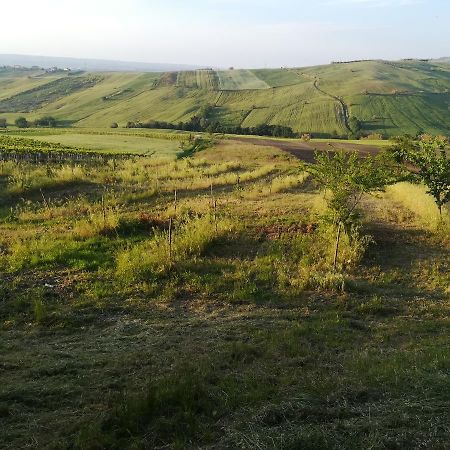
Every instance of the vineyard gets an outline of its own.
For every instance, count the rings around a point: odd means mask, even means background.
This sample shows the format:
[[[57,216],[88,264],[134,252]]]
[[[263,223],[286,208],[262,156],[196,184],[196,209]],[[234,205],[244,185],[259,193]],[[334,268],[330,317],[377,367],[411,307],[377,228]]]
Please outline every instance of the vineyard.
[[[193,89],[219,90],[219,85],[218,76],[216,72],[212,70],[198,70],[196,71],[179,72],[176,85],[179,87],[184,87]]]
[[[95,162],[104,163],[110,160],[128,159],[132,157],[142,156],[142,155],[119,153],[101,153],[50,142],[19,137],[15,137],[0,135],[0,161],[28,161],[37,163],[64,162],[72,162],[76,163],[89,162]]]

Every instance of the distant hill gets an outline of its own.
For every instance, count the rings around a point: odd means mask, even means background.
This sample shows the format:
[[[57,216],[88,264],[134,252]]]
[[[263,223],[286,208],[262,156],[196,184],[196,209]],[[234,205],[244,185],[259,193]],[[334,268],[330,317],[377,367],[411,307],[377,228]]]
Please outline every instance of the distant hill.
[[[161,72],[199,69],[199,66],[177,64],[155,63],[130,62],[122,61],[95,59],[87,59],[41,56],[6,54],[0,54],[0,65],[29,67],[36,66],[44,68],[58,67],[59,68],[69,68],[73,70],[79,69],[92,72],[101,71],[148,72]]]
[[[441,62],[448,63],[450,64],[450,57],[444,57],[434,60],[434,62],[439,62],[437,63]]]
[[[124,127],[128,121],[165,121],[175,124],[188,121],[195,114],[210,123],[218,122],[228,126],[254,127],[261,124],[290,126],[295,132],[309,132],[318,137],[349,136],[357,118],[363,134],[380,133],[386,136],[422,132],[450,135],[450,65],[443,61],[407,60],[394,62],[377,60],[299,68],[248,70],[169,70],[165,72],[95,72],[71,73],[63,72],[47,73],[41,70],[0,69],[0,116],[5,117],[11,122],[20,114],[32,120],[43,115],[50,115],[79,127],[109,127],[113,121]]]

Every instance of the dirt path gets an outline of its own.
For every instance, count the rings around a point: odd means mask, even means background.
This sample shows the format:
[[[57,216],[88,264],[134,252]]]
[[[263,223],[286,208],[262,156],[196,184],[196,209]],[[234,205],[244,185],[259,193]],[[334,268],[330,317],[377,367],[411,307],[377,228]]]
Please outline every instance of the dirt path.
[[[343,117],[344,124],[348,131],[352,131],[349,125],[349,116],[348,107],[346,103],[344,102],[342,98],[333,95],[321,89],[318,84],[320,79],[316,78],[313,84],[315,89],[319,92],[331,98],[340,103],[342,109]]]
[[[253,138],[238,137],[231,139],[231,141],[259,146],[263,146],[274,147],[289,153],[301,160],[310,163],[314,163],[314,152],[317,150],[322,151],[344,149],[350,151],[356,151],[362,155],[375,155],[380,151],[380,147],[373,145],[356,144],[352,143],[336,142],[314,142],[292,141],[288,141],[266,138]]]

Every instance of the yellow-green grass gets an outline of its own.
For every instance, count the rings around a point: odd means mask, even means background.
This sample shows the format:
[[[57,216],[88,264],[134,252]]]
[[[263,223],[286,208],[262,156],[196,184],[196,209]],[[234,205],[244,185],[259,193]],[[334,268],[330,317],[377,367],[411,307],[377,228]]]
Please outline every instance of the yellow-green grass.
[[[216,72],[212,70],[199,70],[195,71],[178,72],[177,81],[176,85],[179,87],[184,87],[193,89],[197,89],[216,90],[219,88],[218,79]]]
[[[122,153],[134,153],[138,154],[155,153],[159,156],[175,156],[179,151],[179,140],[172,140],[151,138],[132,135],[126,136],[110,134],[106,135],[86,134],[73,133],[68,133],[53,135],[49,135],[44,137],[28,136],[35,140],[44,140],[48,142],[59,143],[65,145],[83,149]]]
[[[438,208],[432,196],[428,194],[425,186],[420,184],[414,184],[403,182],[388,187],[386,191],[386,195],[393,200],[398,202],[410,211],[416,218],[419,223],[432,229],[436,229],[440,224],[445,225],[450,233],[450,218],[448,206],[444,206],[442,210],[442,217],[440,216]]]
[[[34,72],[29,73],[25,73],[17,74],[11,73],[7,75],[0,76],[0,100],[6,99],[22,92],[45,84],[54,79],[57,79],[57,77],[39,77],[33,76]]]
[[[448,122],[449,82],[449,69],[444,65],[414,62],[390,63],[378,61],[340,64],[295,69],[212,71],[179,72],[175,83],[158,83],[162,74],[101,73],[102,80],[93,87],[56,100],[25,115],[32,120],[44,115],[51,115],[80,127],[107,127],[114,121],[124,126],[128,121],[164,120],[175,123],[188,120],[195,114],[199,114],[205,105],[215,105],[211,118],[230,125],[254,126],[263,123],[289,126],[298,132],[343,136],[348,134],[339,97],[346,104],[348,112],[361,120],[363,133],[380,133],[390,136],[421,131],[446,134],[450,133]],[[37,81],[22,75],[13,79],[15,83],[23,83],[23,90],[31,88]],[[11,122],[21,114],[6,111],[0,114]],[[8,97],[11,92],[0,80],[0,96]]]
[[[232,90],[230,91],[241,90],[250,90],[269,89],[270,87],[266,82],[257,77],[254,72],[248,70],[225,70],[217,71],[217,74],[219,82],[219,88],[225,91]]]

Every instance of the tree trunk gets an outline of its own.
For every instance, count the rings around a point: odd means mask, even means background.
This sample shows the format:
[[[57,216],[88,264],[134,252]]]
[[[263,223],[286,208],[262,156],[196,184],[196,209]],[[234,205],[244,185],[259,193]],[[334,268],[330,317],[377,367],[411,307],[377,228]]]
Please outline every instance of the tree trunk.
[[[336,240],[334,257],[333,266],[333,271],[336,271],[337,266],[338,252],[340,240],[341,231],[342,227],[342,223],[340,222],[339,221],[338,226]]]

